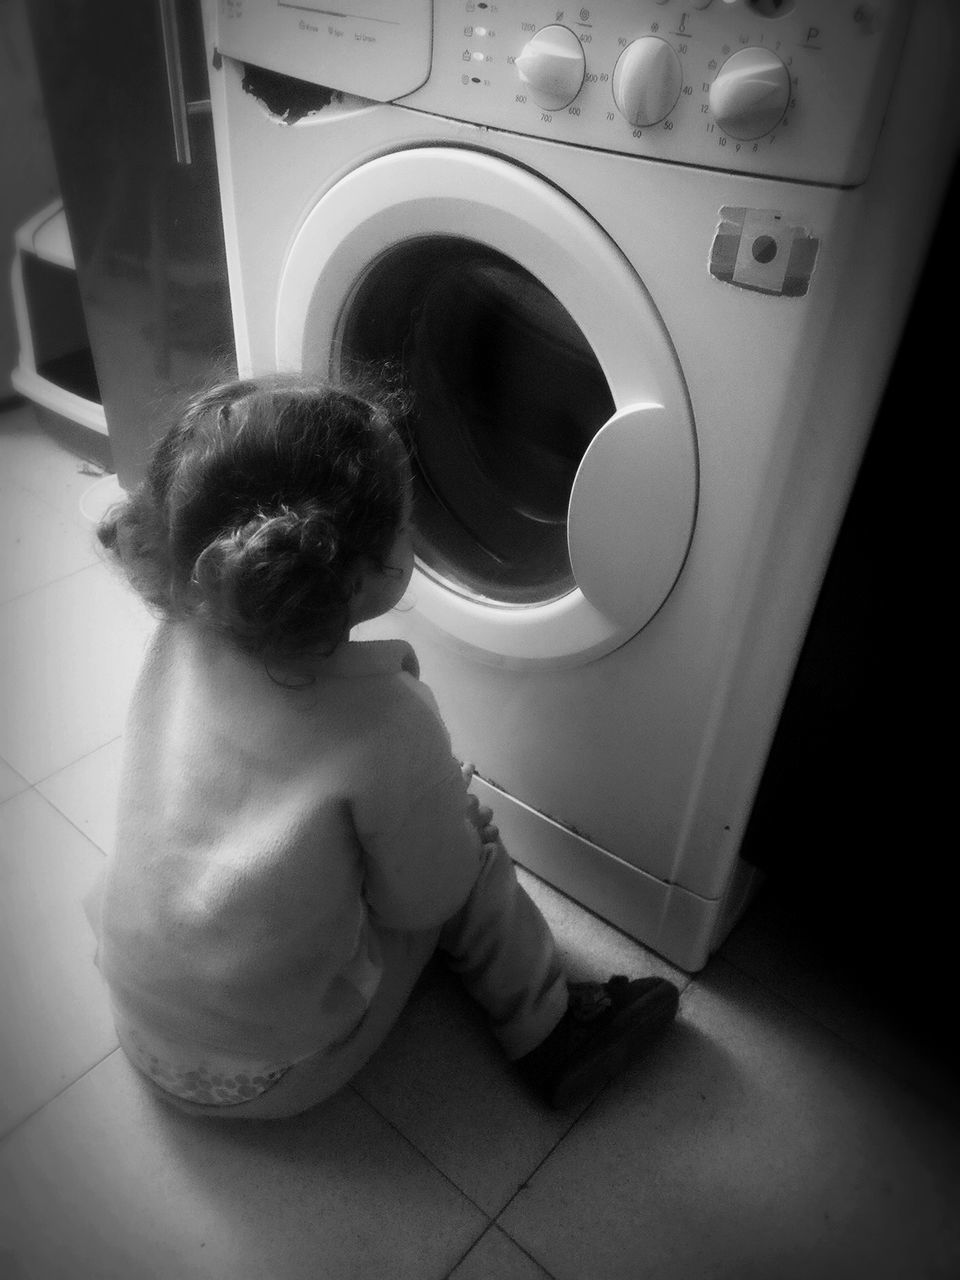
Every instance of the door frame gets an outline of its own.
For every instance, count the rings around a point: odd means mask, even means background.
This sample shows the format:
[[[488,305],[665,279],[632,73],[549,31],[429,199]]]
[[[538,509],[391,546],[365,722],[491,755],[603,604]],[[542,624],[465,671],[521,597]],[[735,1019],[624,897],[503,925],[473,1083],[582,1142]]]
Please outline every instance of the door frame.
[[[285,257],[278,295],[275,350],[278,368],[339,377],[344,320],[363,274],[399,244],[429,235],[468,238],[510,257],[543,283],[569,312],[592,348],[611,391],[615,412],[586,449],[571,490],[567,535],[577,587],[561,597],[541,604],[507,605],[464,595],[418,563],[406,601],[454,642],[484,660],[501,665],[575,665],[620,647],[648,623],[670,594],[684,564],[694,530],[698,497],[698,459],[692,408],[677,357],[661,318],[634,268],[588,213],[546,181],[520,166],[477,150],[436,146],[395,152],[365,162],[324,193],[301,222]]]

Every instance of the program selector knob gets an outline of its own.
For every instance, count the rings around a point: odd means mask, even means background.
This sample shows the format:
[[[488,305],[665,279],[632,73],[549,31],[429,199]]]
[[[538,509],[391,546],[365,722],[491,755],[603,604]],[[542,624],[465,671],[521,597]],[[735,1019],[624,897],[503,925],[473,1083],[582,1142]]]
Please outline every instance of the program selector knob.
[[[574,32],[561,25],[551,25],[540,30],[529,40],[515,60],[515,65],[520,79],[538,105],[548,110],[558,110],[570,104],[579,94],[585,76],[585,60],[581,42]]]
[[[657,37],[649,36],[640,38],[630,43],[620,56],[615,66],[613,78],[613,94],[618,109],[633,126],[642,127],[657,124],[671,112],[679,97],[682,87],[682,67],[678,55],[667,42]]]
[[[721,67],[709,90],[709,105],[713,115],[724,132],[739,141],[759,138],[770,132],[781,120],[789,103],[791,90],[790,75],[784,63],[772,52],[758,47],[748,47],[732,55]]]

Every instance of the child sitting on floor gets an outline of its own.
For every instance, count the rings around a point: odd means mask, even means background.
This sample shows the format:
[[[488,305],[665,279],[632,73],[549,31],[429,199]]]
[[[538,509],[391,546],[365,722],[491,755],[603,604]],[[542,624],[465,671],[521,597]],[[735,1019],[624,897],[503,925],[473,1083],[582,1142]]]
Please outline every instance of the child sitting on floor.
[[[520,884],[487,810],[470,795],[433,697],[419,679],[416,655],[405,641],[351,642],[351,627],[391,610],[405,592],[412,570],[410,467],[386,400],[289,377],[234,381],[199,396],[156,448],[145,483],[101,524],[100,539],[160,618],[130,705],[115,846],[99,905],[99,965],[109,987],[121,1047],[164,1098],[189,1113],[259,1119],[300,1113],[344,1086],[382,1042],[437,948],[488,1014],[493,1032],[528,1084],[553,1106],[569,1105],[608,1079],[670,1023],[677,1010],[678,990],[661,978],[568,984],[549,928]]]

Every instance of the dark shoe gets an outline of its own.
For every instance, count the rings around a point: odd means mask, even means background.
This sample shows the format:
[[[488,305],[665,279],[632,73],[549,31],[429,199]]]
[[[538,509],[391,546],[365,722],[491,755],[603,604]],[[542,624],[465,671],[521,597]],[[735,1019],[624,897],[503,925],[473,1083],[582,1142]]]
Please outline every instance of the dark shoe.
[[[564,1108],[578,1102],[614,1077],[653,1042],[675,1018],[679,1000],[679,990],[667,980],[655,977],[632,980],[617,974],[604,983],[568,983],[569,1006],[559,1024],[540,1045],[516,1063],[527,1084],[553,1107]]]

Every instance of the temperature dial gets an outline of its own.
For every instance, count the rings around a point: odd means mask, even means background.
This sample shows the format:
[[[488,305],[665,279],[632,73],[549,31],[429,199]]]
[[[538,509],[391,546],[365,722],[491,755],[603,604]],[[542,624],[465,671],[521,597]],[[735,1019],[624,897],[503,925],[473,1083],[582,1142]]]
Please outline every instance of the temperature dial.
[[[529,40],[514,62],[520,79],[539,106],[549,110],[558,110],[570,104],[579,94],[585,76],[585,60],[580,40],[570,29],[560,25],[551,25],[540,30]]]
[[[709,102],[712,113],[723,130],[732,137],[741,140],[756,139],[768,133],[781,121],[789,102],[791,89],[789,72],[781,60],[768,50],[757,47],[749,47],[736,52],[723,64],[710,88]]]
[[[613,94],[617,107],[631,124],[641,127],[656,124],[667,116],[677,102],[682,86],[682,68],[679,58],[673,48],[662,39],[653,36],[636,39],[623,51],[616,64],[613,77]]]

